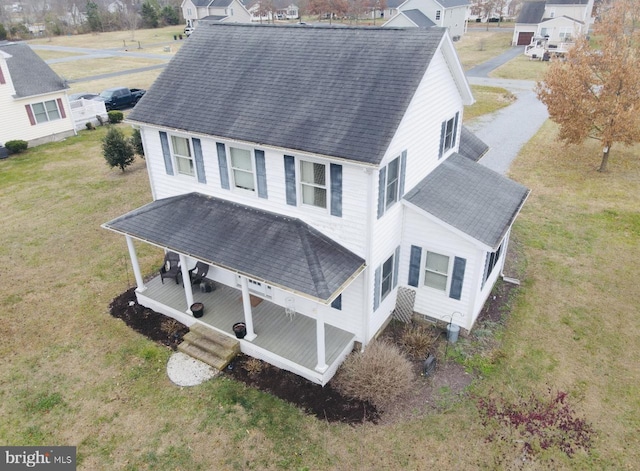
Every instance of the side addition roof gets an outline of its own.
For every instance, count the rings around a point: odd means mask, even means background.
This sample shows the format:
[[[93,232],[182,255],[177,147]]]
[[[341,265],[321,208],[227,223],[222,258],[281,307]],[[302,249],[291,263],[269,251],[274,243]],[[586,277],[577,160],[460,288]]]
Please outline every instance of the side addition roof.
[[[464,156],[474,161],[478,161],[489,149],[489,146],[485,143],[466,127],[467,126],[462,125],[460,138],[459,153]]]
[[[467,0],[435,0],[435,1],[443,6],[443,7],[448,8],[452,8],[456,7],[469,5],[471,3]]]
[[[448,225],[495,250],[499,245],[518,214],[529,193],[527,188],[455,152],[441,164],[404,197],[406,201],[426,212]]]
[[[410,10],[400,11],[399,14],[403,14],[413,22],[417,27],[422,28],[428,28],[436,25],[432,20],[431,20],[418,9],[412,9]]]
[[[515,23],[530,24],[538,24],[542,20],[545,8],[545,1],[533,1],[531,2],[524,2],[522,6],[521,10]]]
[[[67,84],[25,43],[17,43],[0,41],[0,50],[12,57],[6,59],[7,66],[16,92],[15,97],[19,98],[55,92],[64,90],[68,88]]]
[[[349,281],[364,269],[365,261],[350,251],[298,219],[290,218],[197,193],[191,193],[174,197],[158,200],[104,224],[105,228],[140,239],[259,280],[327,302],[334,298]]]
[[[412,98],[445,34],[445,28],[379,28],[287,26],[231,24],[200,24],[131,113],[128,120],[192,132],[375,164],[380,162],[400,123]]]

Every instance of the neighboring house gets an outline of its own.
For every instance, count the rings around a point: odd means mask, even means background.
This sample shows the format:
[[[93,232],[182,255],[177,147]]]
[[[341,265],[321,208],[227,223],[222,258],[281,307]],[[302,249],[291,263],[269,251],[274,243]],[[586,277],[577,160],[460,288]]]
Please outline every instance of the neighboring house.
[[[196,27],[200,21],[214,22],[219,23],[251,23],[251,15],[240,0],[183,0],[181,6],[186,25],[190,27]]]
[[[298,6],[290,2],[290,0],[278,0],[267,3],[272,9],[269,11],[264,11],[264,9],[260,15],[261,5],[261,0],[257,0],[249,4],[247,9],[251,15],[251,21],[255,22],[262,21],[287,20],[299,19],[299,10]]]
[[[531,45],[535,40],[546,38],[550,44],[565,43],[569,42],[578,35],[587,34],[592,21],[592,13],[594,0],[544,0],[524,2],[515,24],[512,41],[512,45]]]
[[[32,146],[46,142],[60,140],[75,134],[73,121],[70,115],[66,96],[67,84],[25,43],[17,43],[0,41],[0,144],[12,140],[25,140]]]
[[[202,322],[231,337],[234,322],[245,322],[248,335],[240,341],[242,352],[325,385],[357,342],[367,345],[392,317],[415,314],[470,330],[503,268],[511,227],[529,193],[526,188],[476,163],[487,147],[461,125],[464,106],[474,101],[452,42],[445,28],[319,28],[299,26],[209,25],[198,28],[126,119],[141,131],[154,201],[103,225],[125,236],[134,270],[138,302],[190,325]],[[202,287],[143,279],[134,241],[156,245],[179,255],[183,280],[198,261],[210,265],[207,276],[218,285],[214,293],[202,293]],[[205,303],[205,316],[196,320],[190,308],[195,301]]]
[[[444,27],[448,29],[452,38],[456,40],[463,36],[467,28],[467,21],[469,6],[469,0],[407,0],[398,6],[398,14],[384,24],[385,27],[417,27],[424,28],[430,21],[436,26]],[[422,12],[421,16],[416,12]]]

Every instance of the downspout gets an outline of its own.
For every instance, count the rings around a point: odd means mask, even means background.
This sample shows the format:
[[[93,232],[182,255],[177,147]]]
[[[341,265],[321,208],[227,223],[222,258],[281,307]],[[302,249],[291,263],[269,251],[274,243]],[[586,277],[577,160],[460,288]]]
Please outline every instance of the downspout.
[[[367,249],[366,260],[367,266],[365,280],[365,296],[364,311],[363,334],[362,351],[364,351],[365,346],[368,342],[369,335],[369,318],[373,313],[372,285],[373,281],[371,274],[372,273],[373,249],[373,238],[374,214],[377,214],[376,206],[377,204],[377,197],[374,206],[373,191],[373,183],[375,174],[371,168],[366,168],[364,172],[368,175],[367,196],[367,200],[370,205],[367,216],[367,232],[366,239]]]

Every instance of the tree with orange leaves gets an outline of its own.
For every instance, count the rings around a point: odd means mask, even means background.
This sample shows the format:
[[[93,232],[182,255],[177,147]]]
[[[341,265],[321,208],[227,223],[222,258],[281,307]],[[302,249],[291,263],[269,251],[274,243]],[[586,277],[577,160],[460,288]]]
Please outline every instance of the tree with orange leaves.
[[[602,160],[598,171],[606,171],[611,148],[614,143],[629,145],[640,142],[640,28],[640,0],[616,0],[608,10],[602,13],[602,19],[595,24],[594,47],[587,37],[579,37],[563,61],[552,61],[543,80],[537,83],[536,90],[539,99],[547,106],[551,119],[560,125],[559,139],[567,144],[581,144],[587,137],[600,140],[602,148]]]

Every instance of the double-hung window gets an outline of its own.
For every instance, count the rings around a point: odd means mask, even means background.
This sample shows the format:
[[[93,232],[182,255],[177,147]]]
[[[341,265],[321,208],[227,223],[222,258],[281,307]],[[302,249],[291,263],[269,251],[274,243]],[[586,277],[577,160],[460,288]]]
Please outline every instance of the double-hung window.
[[[454,147],[456,143],[456,137],[458,124],[459,114],[460,113],[456,113],[452,118],[442,122],[441,127],[440,145],[439,154],[439,158],[443,156],[446,152]]]
[[[386,175],[386,186],[385,191],[386,195],[385,202],[385,208],[387,209],[396,202],[397,202],[399,198],[398,194],[399,186],[400,164],[400,158],[398,157],[388,164]]]
[[[49,101],[31,104],[32,113],[35,119],[36,123],[41,123],[54,120],[60,119],[61,115],[56,100],[49,100]]]
[[[300,181],[303,204],[324,208],[327,208],[327,188],[326,165],[318,163],[300,160]]]
[[[406,170],[406,150],[400,156],[395,158],[380,170],[379,177],[378,212],[378,219],[403,196],[404,188],[404,181]]]
[[[196,176],[194,161],[189,141],[187,138],[176,136],[171,136],[171,141],[173,154],[178,174],[190,176]]]
[[[381,283],[380,299],[382,300],[391,292],[393,283],[394,256],[392,255],[382,264]]]
[[[374,311],[378,308],[381,302],[396,288],[398,279],[397,276],[399,268],[399,261],[400,247],[398,246],[392,255],[381,264],[374,272]]]
[[[426,286],[443,291],[447,291],[447,287],[449,272],[449,258],[450,257],[433,252],[427,252],[424,283]]]
[[[252,160],[252,152],[248,150],[230,147],[230,156],[234,187],[250,191],[255,191],[256,187],[254,166]]]

